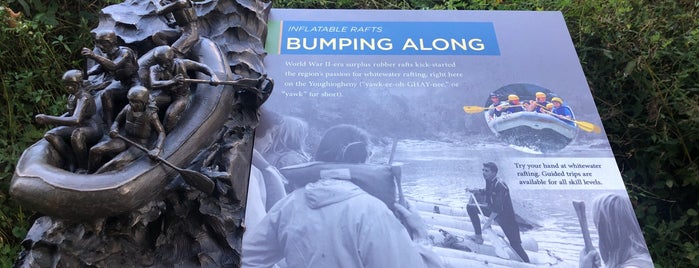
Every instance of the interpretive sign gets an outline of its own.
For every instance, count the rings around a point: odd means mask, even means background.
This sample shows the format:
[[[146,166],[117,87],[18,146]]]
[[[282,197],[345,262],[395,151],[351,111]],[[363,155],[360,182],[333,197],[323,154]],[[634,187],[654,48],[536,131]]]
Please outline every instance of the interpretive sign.
[[[291,266],[329,267],[354,266],[404,267],[441,266],[447,267],[534,266],[574,267],[591,265],[652,267],[652,263],[561,12],[426,11],[372,10],[272,10],[268,29],[265,64],[275,80],[275,90],[264,106],[255,146],[258,161],[253,163],[259,174],[251,176],[248,204],[261,203],[256,210],[248,206],[247,227],[243,245],[243,264],[250,267],[267,266],[282,261]]]

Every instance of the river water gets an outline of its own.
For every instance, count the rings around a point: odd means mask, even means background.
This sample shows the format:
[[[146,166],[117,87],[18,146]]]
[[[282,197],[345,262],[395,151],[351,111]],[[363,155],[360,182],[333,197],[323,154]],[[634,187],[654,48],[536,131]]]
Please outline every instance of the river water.
[[[483,188],[485,184],[481,173],[483,158],[492,159],[493,152],[499,154],[531,157],[531,154],[525,154],[501,144],[481,145],[458,145],[450,143],[429,141],[403,141],[399,142],[394,155],[394,163],[402,163],[402,187],[406,198],[442,204],[457,208],[465,208],[469,197],[464,189]],[[590,211],[595,197],[602,194],[613,192],[626,195],[623,190],[570,190],[548,189],[521,189],[515,186],[509,186],[516,212],[542,226],[522,233],[522,237],[530,237],[537,241],[540,251],[549,250],[563,261],[563,267],[577,267],[579,254],[584,245],[580,225],[572,203],[573,200],[585,201],[588,223],[593,243],[597,245],[597,235]],[[583,147],[569,149],[579,152],[592,151]],[[500,178],[510,185],[515,183],[505,178]]]

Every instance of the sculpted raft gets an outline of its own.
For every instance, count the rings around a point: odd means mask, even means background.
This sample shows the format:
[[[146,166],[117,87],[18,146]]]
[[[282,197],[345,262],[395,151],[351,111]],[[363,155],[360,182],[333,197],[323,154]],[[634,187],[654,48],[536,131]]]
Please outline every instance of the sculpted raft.
[[[106,46],[96,45],[95,49],[83,49],[82,54],[88,58],[88,75],[84,81],[97,109],[88,113],[101,130],[101,143],[127,135],[121,127],[119,134],[109,132],[115,129],[103,120],[105,106],[114,108],[111,112],[116,122],[119,112],[126,104],[126,90],[145,87],[151,94],[148,106],[157,107],[160,122],[168,115],[174,120],[167,129],[162,148],[156,148],[156,134],[139,142],[149,153],[144,153],[132,146],[128,149],[141,155],[134,160],[107,168],[88,164],[84,155],[80,160],[68,157],[69,150],[56,150],[49,135],[26,149],[18,162],[10,187],[10,194],[25,207],[42,215],[34,224],[22,245],[24,249],[16,265],[36,267],[76,267],[85,266],[104,267],[127,266],[138,267],[182,265],[226,267],[239,265],[240,243],[254,128],[258,122],[258,109],[271,93],[273,82],[266,75],[263,63],[266,20],[272,2],[254,1],[128,1],[104,8],[100,16],[100,24],[93,32],[98,34],[111,31],[116,35],[120,51],[131,50],[138,58],[138,66],[130,64],[119,70],[119,57],[102,50]],[[182,111],[167,113],[169,102],[159,103],[151,79],[165,79],[149,73],[159,65],[153,51],[162,46],[172,47],[180,59],[195,62],[188,65],[207,66],[185,71],[173,79],[183,86],[177,93],[188,93],[187,100],[177,106]],[[189,16],[179,18],[173,10],[159,13],[155,10],[174,2],[181,3]],[[134,79],[119,89],[120,78],[127,70]],[[115,95],[103,99],[104,88],[116,88]],[[58,124],[42,115],[39,123]],[[88,142],[87,149],[100,141],[94,139]],[[188,174],[196,174],[199,181],[192,181]],[[177,40],[186,41],[186,46],[177,46]],[[62,139],[70,142],[69,135],[61,135]],[[189,20],[187,25],[179,23],[180,19]],[[125,128],[138,129],[127,122]],[[102,67],[106,72],[92,72]],[[165,88],[161,94],[171,94]]]
[[[50,148],[48,142],[42,140],[28,148],[19,160],[10,189],[12,195],[28,208],[53,216],[62,218],[77,219],[112,216],[134,210],[160,195],[177,173],[161,164],[155,164],[143,156],[120,171],[97,174],[77,174],[61,168],[63,158]],[[235,91],[231,86],[213,86],[206,84],[198,84],[186,113],[182,117],[177,127],[167,134],[161,156],[177,166],[188,166],[199,150],[210,147],[221,135],[218,130],[227,120],[232,110]],[[210,53],[219,50],[214,43],[202,38],[200,44],[195,47],[195,51],[208,51],[200,54],[199,62],[205,63],[216,72],[219,77],[232,77],[229,67],[220,53]]]

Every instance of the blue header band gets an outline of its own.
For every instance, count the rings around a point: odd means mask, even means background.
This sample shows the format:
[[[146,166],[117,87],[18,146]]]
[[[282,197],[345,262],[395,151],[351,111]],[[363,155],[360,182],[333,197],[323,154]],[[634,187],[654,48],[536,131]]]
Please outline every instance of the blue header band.
[[[278,54],[319,54],[342,55],[500,55],[498,44],[493,25],[489,22],[348,22],[326,21],[283,21],[278,25],[281,29],[279,33]]]

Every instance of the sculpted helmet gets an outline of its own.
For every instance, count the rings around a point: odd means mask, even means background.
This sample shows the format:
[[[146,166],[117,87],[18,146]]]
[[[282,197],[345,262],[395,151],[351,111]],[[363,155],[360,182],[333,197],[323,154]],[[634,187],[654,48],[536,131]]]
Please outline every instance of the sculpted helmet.
[[[520,100],[519,99],[519,97],[517,95],[513,94],[509,95],[508,96],[508,101]]]
[[[149,100],[149,94],[148,89],[142,86],[134,86],[128,91],[127,98],[131,101],[139,101],[143,103],[147,103]]]
[[[82,71],[74,69],[65,72],[62,78],[63,82],[66,83],[81,83],[83,80],[83,76]]]
[[[558,97],[555,97],[551,99],[551,102],[558,102],[562,104],[563,102],[563,100],[562,99]]]
[[[153,56],[156,62],[160,64],[162,63],[171,61],[174,57],[174,51],[171,47],[167,46],[159,46],[155,48],[153,52]]]
[[[116,44],[117,42],[117,37],[115,32],[110,30],[102,30],[104,31],[100,31],[95,34],[95,40],[98,41],[106,41],[112,44]]]
[[[535,98],[543,98],[541,97],[545,98],[546,96],[546,94],[542,92],[536,92],[535,96],[537,97]]]

